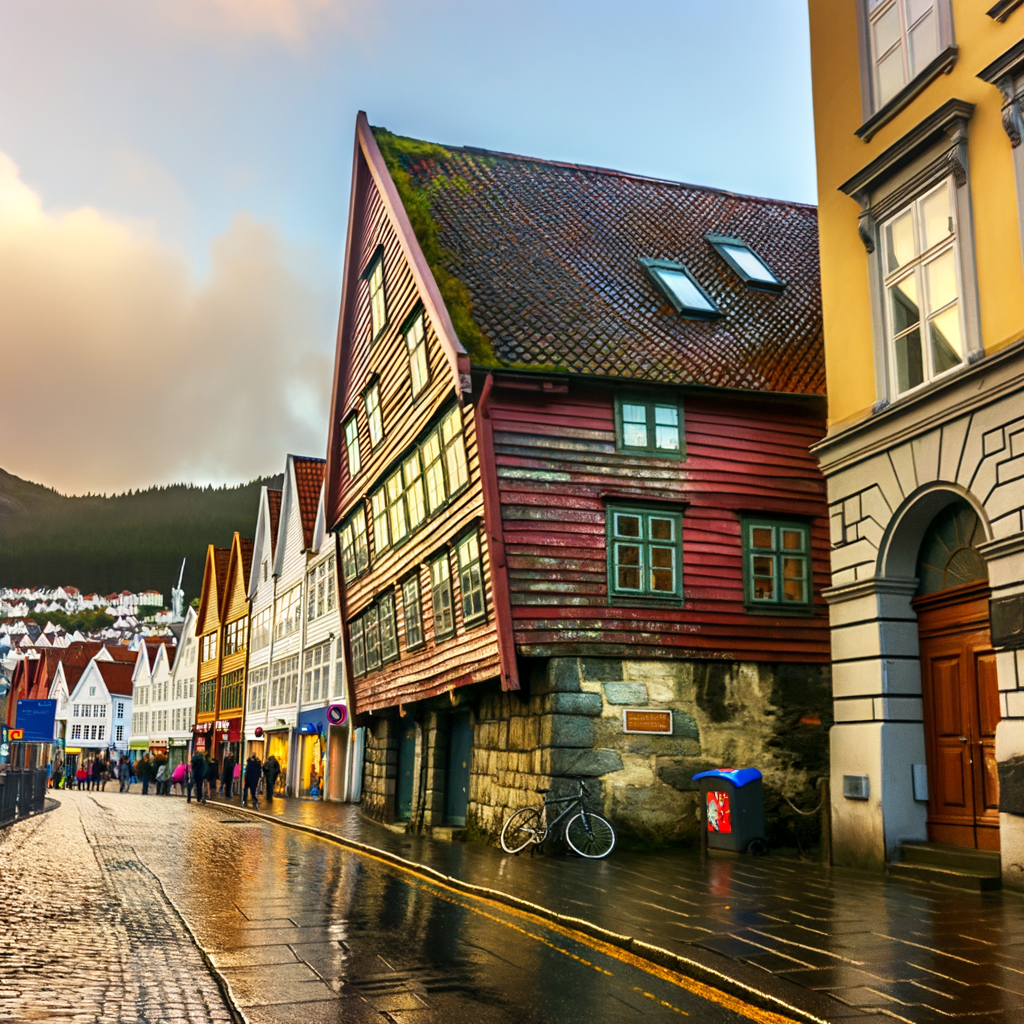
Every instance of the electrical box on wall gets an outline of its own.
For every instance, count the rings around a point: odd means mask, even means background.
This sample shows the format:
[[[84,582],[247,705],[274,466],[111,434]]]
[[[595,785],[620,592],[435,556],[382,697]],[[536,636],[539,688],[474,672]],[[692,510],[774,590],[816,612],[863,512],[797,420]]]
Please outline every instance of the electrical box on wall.
[[[927,765],[923,764],[912,764],[913,789],[914,801],[927,802],[928,798],[928,788]]]
[[[869,796],[869,777],[865,775],[843,775],[843,794],[845,798],[857,800],[867,800]]]
[[[990,599],[990,622],[992,646],[999,648],[1015,648],[1024,647],[1024,594]]]

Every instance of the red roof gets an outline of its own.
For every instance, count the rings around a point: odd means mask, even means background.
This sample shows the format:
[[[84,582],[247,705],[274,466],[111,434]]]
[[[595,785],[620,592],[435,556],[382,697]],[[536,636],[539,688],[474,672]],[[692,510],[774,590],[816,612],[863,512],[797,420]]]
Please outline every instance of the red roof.
[[[603,169],[468,148],[435,148],[434,156],[405,156],[401,143],[374,129],[427,203],[438,233],[442,265],[468,289],[472,318],[494,351],[470,351],[474,363],[494,362],[609,377],[776,392],[825,395],[817,213],[813,206],[734,194],[725,191]],[[719,319],[704,321],[682,317],[645,275],[641,258],[683,264],[723,313]],[[704,236],[740,237],[785,284],[780,294],[749,288]]]
[[[137,651],[134,651],[125,646],[119,645],[109,645],[107,650],[115,662],[134,665],[137,658]]]
[[[283,492],[281,490],[267,489],[267,495],[269,518],[269,526],[271,541],[271,558],[276,552],[276,547],[277,535],[280,517],[280,512]]]
[[[133,668],[130,664],[96,661],[95,663],[109,692],[114,695],[129,696],[133,695],[132,674]]]
[[[327,460],[312,457],[292,456],[295,474],[298,502],[303,531],[304,549],[311,547],[317,513]]]

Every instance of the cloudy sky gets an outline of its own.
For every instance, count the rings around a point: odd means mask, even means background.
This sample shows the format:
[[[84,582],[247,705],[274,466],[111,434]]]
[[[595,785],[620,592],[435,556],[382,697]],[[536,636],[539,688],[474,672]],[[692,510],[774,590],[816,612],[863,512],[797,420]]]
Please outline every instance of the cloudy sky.
[[[515,0],[143,0],[0,0],[0,403],[0,468],[69,493],[108,492],[172,481],[233,482],[280,470],[287,451],[320,456],[324,452],[355,114],[365,108],[372,123],[416,137],[606,166],[751,193],[814,202],[815,192],[805,0],[743,0],[727,5],[700,0]]]

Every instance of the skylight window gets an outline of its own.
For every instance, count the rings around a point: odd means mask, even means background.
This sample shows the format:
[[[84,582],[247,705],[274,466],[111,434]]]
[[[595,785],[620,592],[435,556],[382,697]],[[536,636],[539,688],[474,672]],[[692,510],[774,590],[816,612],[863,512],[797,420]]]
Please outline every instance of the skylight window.
[[[781,291],[785,284],[771,271],[763,260],[742,239],[716,235],[707,235],[706,238],[723,258],[750,288],[775,292]]]
[[[641,259],[640,262],[650,280],[679,313],[688,318],[708,320],[718,318],[721,314],[712,300],[697,283],[687,269],[680,264],[663,260]]]

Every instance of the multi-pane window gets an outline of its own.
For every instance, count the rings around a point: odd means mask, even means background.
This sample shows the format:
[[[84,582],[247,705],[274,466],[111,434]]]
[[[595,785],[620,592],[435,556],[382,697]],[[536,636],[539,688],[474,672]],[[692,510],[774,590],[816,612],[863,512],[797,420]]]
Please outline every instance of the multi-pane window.
[[[115,742],[123,742],[124,736],[124,725],[117,725],[115,729]]]
[[[341,565],[344,579],[349,583],[369,567],[369,551],[366,527],[365,510],[361,505],[340,528]]]
[[[423,316],[421,312],[413,321],[407,330],[405,335],[409,359],[413,397],[419,394],[429,381],[429,377]]]
[[[617,596],[678,598],[682,596],[682,575],[681,514],[675,513],[616,507],[610,507],[607,514],[609,595]]]
[[[344,431],[349,477],[354,478],[359,474],[361,466],[357,417],[354,413],[344,424]]]
[[[222,677],[220,707],[222,711],[241,709],[243,705],[244,693],[244,680],[245,674],[244,669],[240,669],[227,673]]]
[[[247,619],[241,618],[228,623],[224,629],[224,655],[227,656],[245,650],[246,644]]]
[[[344,643],[343,638],[339,636],[336,641],[336,651],[334,681],[334,696],[340,696],[344,693],[345,666]]]
[[[383,429],[379,385],[375,382],[365,393],[365,406],[368,424],[371,445],[374,449],[383,438]]]
[[[269,645],[271,637],[271,618],[272,610],[269,605],[253,616],[250,642],[252,651],[259,650]]]
[[[74,740],[80,740],[82,737],[82,728],[81,724],[74,724],[72,727],[72,733],[71,738]]]
[[[299,669],[300,655],[296,654],[279,660],[274,663],[271,670],[270,689],[270,703],[272,707],[296,703],[298,695]]]
[[[275,639],[280,639],[298,630],[301,624],[300,617],[301,585],[297,585],[275,600]]]
[[[481,618],[485,613],[483,578],[478,534],[474,532],[462,540],[457,547],[457,556],[463,615],[464,622],[468,624]]]
[[[366,673],[366,652],[362,617],[351,620],[349,625],[350,643],[352,658],[352,668],[353,676],[358,678]]]
[[[379,554],[390,546],[390,533],[388,523],[388,498],[383,486],[370,496],[373,525],[374,545],[375,551]]]
[[[396,544],[408,534],[408,527],[405,496],[401,470],[400,468],[385,482],[385,491],[387,498],[391,542]]]
[[[659,401],[636,397],[616,398],[617,443],[620,450],[667,456],[679,456],[683,450],[683,420],[681,406],[675,401]]]
[[[956,227],[951,183],[947,180],[917,199],[884,224],[882,230],[887,325],[896,392],[903,393],[962,363],[964,356]]]
[[[217,633],[215,632],[203,636],[201,642],[202,649],[201,662],[207,662],[216,658],[217,654]]]
[[[247,706],[247,711],[253,712],[265,711],[267,707],[267,686],[269,675],[269,666],[262,666],[249,671],[249,694]]]
[[[211,679],[199,683],[198,706],[198,713],[210,713],[214,711],[215,705],[216,679]]]
[[[307,620],[312,621],[334,610],[335,606],[335,560],[334,555],[330,555],[325,561],[316,566],[307,573]]]
[[[116,715],[118,719],[123,719],[125,712],[125,702],[118,702],[116,706]]]
[[[443,452],[441,444],[440,432],[436,430],[427,437],[421,448],[423,465],[423,472],[426,482],[426,497],[428,509],[432,512],[443,504],[447,496],[445,482]]]
[[[98,728],[98,734],[93,737],[101,741],[105,739],[105,725],[99,725]],[[97,727],[93,725],[93,731],[97,733]]]
[[[387,325],[384,277],[384,267],[383,252],[380,252],[376,260],[372,265],[367,275],[372,329],[372,340],[376,338]]]
[[[399,656],[395,608],[395,601],[393,591],[383,595],[378,602],[378,612],[380,635],[381,658],[382,662],[387,662]]]
[[[745,580],[748,603],[753,606],[781,606],[797,607],[809,605],[812,595],[809,528],[805,524],[746,519],[743,524],[744,534]]]
[[[412,649],[421,645],[424,641],[419,574],[407,578],[402,585],[402,598],[406,649]]]
[[[868,0],[870,41],[876,108],[881,107],[930,64],[938,54],[940,33],[937,0]]]
[[[329,690],[331,655],[332,642],[328,641],[306,651],[304,655],[304,666],[303,699],[304,703],[316,703],[326,699],[329,695]]]
[[[425,514],[424,490],[422,476],[419,450],[415,452],[403,462],[402,468],[406,513],[410,530],[415,529],[424,520]]]
[[[451,495],[455,493],[468,482],[468,473],[460,410],[456,405],[441,422],[441,437],[445,453],[448,494]]]
[[[447,554],[430,563],[431,593],[435,638],[441,638],[451,635],[455,630],[452,589],[449,560]]]

